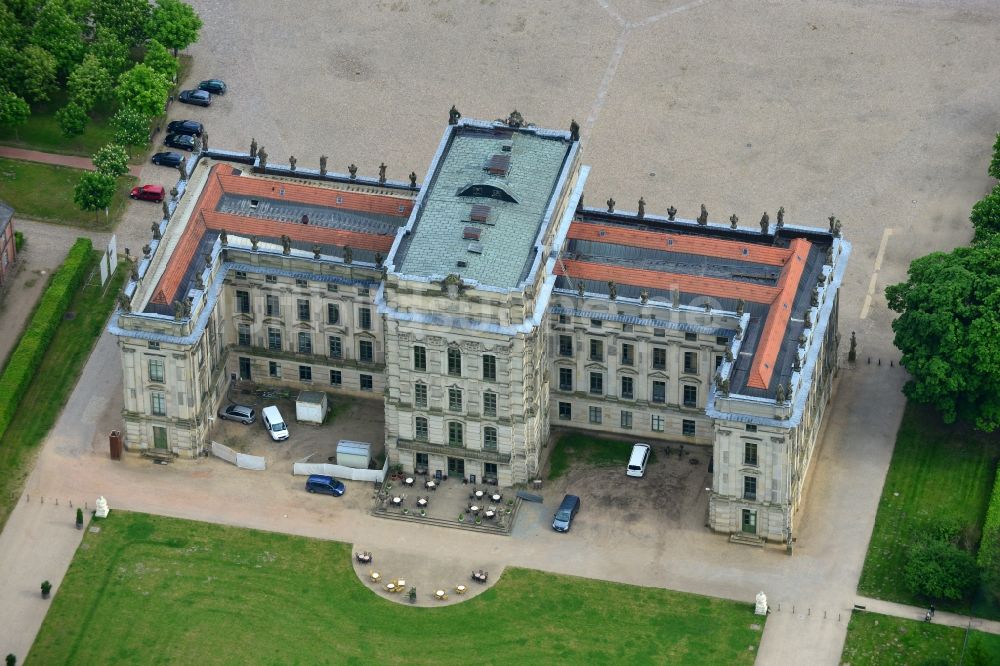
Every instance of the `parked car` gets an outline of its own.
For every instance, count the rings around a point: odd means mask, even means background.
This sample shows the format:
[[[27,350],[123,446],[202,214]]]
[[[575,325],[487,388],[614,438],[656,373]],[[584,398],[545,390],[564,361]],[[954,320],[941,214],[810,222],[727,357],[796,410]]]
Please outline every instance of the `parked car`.
[[[345,491],[345,485],[340,481],[326,475],[310,475],[307,480],[305,487],[308,492],[329,494],[338,497],[343,495]]]
[[[176,167],[181,163],[183,156],[179,153],[171,151],[165,151],[154,154],[151,159],[152,163],[158,165],[172,167]]]
[[[256,419],[256,414],[254,409],[248,406],[236,404],[231,404],[223,409],[219,410],[218,415],[222,420],[228,420],[237,421],[245,425],[252,424]]]
[[[198,88],[199,90],[206,91],[213,94],[217,94],[221,95],[226,93],[227,89],[226,83],[219,79],[208,79],[200,82]]]
[[[182,134],[167,134],[164,140],[164,144],[167,146],[188,151],[193,151],[195,147],[195,139],[193,136]]]
[[[274,441],[282,441],[288,439],[289,433],[286,425],[281,415],[276,406],[267,406],[262,411],[262,421],[269,434]]]
[[[564,497],[559,507],[554,516],[552,527],[555,531],[566,532],[570,530],[572,521],[580,507],[580,497],[568,494]]]
[[[183,90],[178,97],[179,101],[183,103],[188,104],[206,107],[211,105],[212,97],[209,92],[201,90]]]
[[[156,202],[158,203],[163,201],[165,197],[165,191],[164,187],[160,185],[147,184],[135,187],[130,191],[130,197],[133,199]]]
[[[168,133],[175,134],[184,134],[194,136],[201,136],[204,130],[203,124],[194,120],[184,119],[172,121],[168,124],[166,129]]]
[[[631,452],[626,471],[627,476],[636,477],[643,477],[646,471],[646,467],[650,456],[651,449],[649,445],[642,443],[635,443]]]

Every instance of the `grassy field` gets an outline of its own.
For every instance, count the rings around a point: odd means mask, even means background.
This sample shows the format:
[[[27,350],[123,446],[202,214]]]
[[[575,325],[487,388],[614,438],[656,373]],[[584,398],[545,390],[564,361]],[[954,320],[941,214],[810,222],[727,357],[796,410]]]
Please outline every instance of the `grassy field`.
[[[106,216],[104,212],[93,213],[80,210],[73,201],[73,190],[83,172],[73,168],[0,158],[0,198],[12,206],[20,216],[101,231],[113,228],[122,215],[129,200],[129,192],[136,182],[134,177],[126,175],[118,179],[118,189],[109,208],[110,214]]]
[[[35,378],[22,400],[22,405],[30,405],[31,409],[22,409],[14,419],[0,444],[0,529],[2,529],[30,471],[34,454],[39,444],[51,428],[68,398],[112,309],[125,274],[125,267],[120,267],[107,286],[107,293],[102,296],[99,274],[85,287],[79,291],[68,309],[76,316],[63,321],[53,339]],[[95,251],[93,263],[95,270],[100,253]]]
[[[978,543],[991,491],[1000,448],[997,436],[978,433],[961,426],[947,426],[930,410],[911,404],[907,408],[898,433],[893,456],[887,476],[858,590],[868,596],[921,606],[926,604],[926,600],[918,598],[907,590],[902,575],[906,549],[916,531],[933,516],[950,516],[966,527],[965,534],[970,543]],[[999,618],[1000,610],[982,599],[980,594],[973,604],[973,612],[984,617]],[[969,613],[969,603],[950,603],[938,602],[939,608]]]
[[[374,664],[517,663],[521,664],[600,663],[753,664],[761,633],[751,604],[518,569],[507,570],[493,588],[463,603],[437,608],[417,608],[387,600],[358,580],[351,565],[351,550],[347,544],[115,511],[96,534],[88,532],[53,603],[26,663],[43,664],[247,664]]]
[[[66,103],[65,91],[58,91],[48,103],[35,105],[27,122],[23,125],[14,129],[8,128],[0,128],[0,144],[21,148],[71,155],[90,156],[100,148],[113,140],[113,132],[108,123],[115,110],[109,104],[101,105],[91,113],[91,119],[82,135],[68,139],[63,136],[54,113]]]
[[[567,433],[558,440],[550,456],[548,479],[553,480],[566,473],[571,463],[596,466],[626,466],[634,442],[606,439],[601,439],[578,433]],[[656,448],[650,451],[649,465],[655,461]]]
[[[924,664],[963,664],[967,666],[983,666],[1000,663],[1000,636],[974,631],[970,632],[966,646],[966,629],[865,612],[852,614],[841,662],[853,666],[904,666]]]

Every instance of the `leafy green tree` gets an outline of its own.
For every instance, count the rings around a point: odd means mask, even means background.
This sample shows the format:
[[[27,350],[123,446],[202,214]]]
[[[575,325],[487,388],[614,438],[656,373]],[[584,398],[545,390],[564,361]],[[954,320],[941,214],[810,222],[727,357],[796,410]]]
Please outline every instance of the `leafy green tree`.
[[[19,18],[7,5],[5,2],[0,2],[0,43],[11,45],[19,45],[24,38],[25,32],[24,27]]]
[[[145,145],[149,136],[149,117],[131,108],[123,107],[117,111],[110,121],[114,131],[115,142],[130,148],[137,145]]]
[[[993,147],[993,153],[991,162],[987,173],[994,178],[1000,180],[1000,134],[998,134]]]
[[[82,38],[82,26],[76,22],[67,10],[66,5],[60,0],[48,0],[40,9],[32,29],[31,42],[47,51],[57,59],[59,75],[66,76],[82,58],[87,48]]]
[[[97,57],[101,62],[104,68],[115,81],[129,66],[129,49],[123,42],[119,41],[114,32],[102,26],[98,26],[89,48],[89,53]]]
[[[1000,185],[996,185],[990,194],[989,194],[973,206],[970,216],[975,232],[973,242],[981,242],[1000,233]]]
[[[889,307],[900,315],[892,324],[895,345],[902,353],[901,363],[912,376],[903,391],[912,401],[937,407],[946,423],[952,423],[958,418],[971,422],[980,430],[991,432],[1000,424],[1000,320],[1000,235],[969,247],[960,247],[949,253],[937,252],[914,260],[909,267],[908,281],[887,287],[885,292]]]
[[[92,160],[95,167],[99,172],[115,177],[128,173],[128,154],[125,148],[116,144],[107,144],[100,149],[93,155]]]
[[[148,117],[156,116],[164,111],[170,88],[168,81],[147,65],[140,63],[120,76],[116,93],[122,105],[136,110]]]
[[[92,109],[97,102],[110,96],[112,89],[111,77],[99,58],[93,54],[88,53],[83,60],[73,71],[68,78],[67,87],[73,102],[87,110]]]
[[[178,69],[178,62],[176,58],[171,55],[168,49],[155,39],[151,39],[147,45],[146,53],[143,62],[162,76],[169,81],[173,81]]]
[[[50,94],[57,88],[57,76],[58,64],[54,56],[36,45],[28,45],[20,53],[18,72],[19,80],[18,91],[28,102],[39,102],[48,101]]]
[[[174,57],[182,49],[197,41],[202,22],[200,18],[191,6],[179,0],[157,0],[150,22],[150,36],[174,51]]]
[[[75,137],[83,134],[89,121],[87,110],[77,103],[72,101],[55,113],[55,117],[64,137],[69,138]]]
[[[152,7],[147,0],[91,0],[94,21],[98,26],[113,32],[119,42],[128,47],[137,46],[143,43],[147,37],[147,33]]]
[[[973,556],[953,543],[928,537],[910,547],[903,572],[905,581],[911,592],[935,599],[960,600],[971,592],[978,583],[978,572]]]
[[[9,91],[0,89],[0,127],[10,128],[15,130],[15,136],[17,139],[17,127],[25,123],[30,115],[30,108],[26,101],[14,93]]]
[[[74,201],[78,207],[85,211],[94,211],[96,220],[98,211],[107,207],[113,198],[116,188],[116,181],[113,176],[96,171],[84,173],[74,190]]]

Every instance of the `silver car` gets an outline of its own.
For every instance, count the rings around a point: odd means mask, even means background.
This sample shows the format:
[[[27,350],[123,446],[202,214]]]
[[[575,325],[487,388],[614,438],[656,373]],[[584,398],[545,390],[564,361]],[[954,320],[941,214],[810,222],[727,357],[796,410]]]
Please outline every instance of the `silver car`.
[[[256,414],[254,409],[248,406],[235,404],[231,404],[218,412],[219,417],[224,420],[229,420],[241,422],[242,424],[247,425],[254,423],[256,418]]]

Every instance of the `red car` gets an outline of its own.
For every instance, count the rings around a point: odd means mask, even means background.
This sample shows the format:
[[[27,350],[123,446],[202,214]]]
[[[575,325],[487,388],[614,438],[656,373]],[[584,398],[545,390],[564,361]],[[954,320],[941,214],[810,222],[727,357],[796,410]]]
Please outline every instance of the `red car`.
[[[136,187],[131,190],[130,197],[134,199],[157,202],[162,202],[165,197],[165,190],[163,186],[149,184]]]

